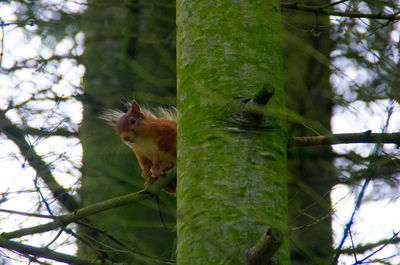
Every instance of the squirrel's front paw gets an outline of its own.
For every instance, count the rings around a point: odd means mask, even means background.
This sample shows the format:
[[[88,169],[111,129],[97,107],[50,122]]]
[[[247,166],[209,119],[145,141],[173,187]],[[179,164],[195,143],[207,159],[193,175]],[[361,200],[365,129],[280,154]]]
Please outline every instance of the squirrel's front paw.
[[[160,170],[156,168],[154,168],[154,167],[150,169],[151,176],[152,180],[153,178],[154,180],[159,178],[160,174]]]
[[[147,178],[145,181],[144,185],[146,186],[149,185],[150,185],[155,181],[151,178]]]

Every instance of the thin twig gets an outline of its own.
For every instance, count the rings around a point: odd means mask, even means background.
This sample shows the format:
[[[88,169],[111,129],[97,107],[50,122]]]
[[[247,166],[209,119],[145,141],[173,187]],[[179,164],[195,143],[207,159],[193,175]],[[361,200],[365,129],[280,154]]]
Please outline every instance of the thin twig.
[[[97,203],[75,211],[73,213],[67,214],[61,216],[55,217],[55,221],[40,225],[21,229],[14,231],[1,234],[2,237],[9,239],[45,232],[57,229],[60,227],[64,227],[71,223],[85,218],[91,215],[115,208],[123,206],[147,199],[152,198],[160,192],[160,190],[173,180],[176,176],[176,168],[165,173],[165,177],[161,177],[151,185],[147,186],[141,191],[121,196]]]
[[[368,13],[352,12],[348,11],[344,12],[335,10],[330,8],[325,8],[321,6],[314,6],[300,5],[297,2],[293,3],[281,3],[281,7],[285,9],[290,9],[307,12],[311,12],[320,15],[324,15],[344,17],[357,18],[381,19],[392,21],[400,20],[400,16],[399,13],[387,14],[378,13],[376,14],[372,13]]]
[[[349,248],[343,249],[340,251],[342,254],[363,253],[372,249],[378,246],[392,244],[396,244],[400,242],[400,237],[398,237],[396,236],[400,233],[398,231],[393,238],[381,240],[377,242],[364,245],[360,245],[353,248]]]
[[[5,33],[4,26],[5,26],[4,21],[2,21],[0,22],[1,30],[1,42],[0,59],[0,68],[2,68],[2,63],[4,51],[4,38]]]
[[[388,245],[388,243],[386,243],[384,244],[376,250],[371,253],[365,257],[361,260],[358,262],[361,264],[365,262],[363,261],[365,261],[380,251]],[[394,234],[392,238],[393,239],[397,237],[397,236],[400,232],[398,232]]]
[[[32,217],[45,218],[54,219],[54,217],[53,216],[40,214],[35,213],[31,213],[18,211],[6,209],[0,209],[0,212],[4,212],[7,213],[20,215]]]
[[[334,134],[322,136],[295,137],[290,140],[288,147],[292,147],[297,146],[299,147],[312,146],[333,145],[338,144],[361,143],[378,143],[393,144],[400,145],[400,133],[371,133],[371,131],[368,131],[360,133],[354,133]]]
[[[327,4],[328,5],[322,6],[325,7],[332,7],[345,2],[350,1],[348,0],[342,0],[335,2]]]
[[[354,249],[354,242],[352,234],[351,229],[349,229],[349,234],[352,246]],[[357,253],[353,253],[355,261],[355,263],[353,264],[358,264],[357,255]]]
[[[70,264],[78,265],[103,264],[107,264],[102,261],[90,260],[83,258],[57,252],[51,250],[45,247],[43,248],[35,247],[17,242],[9,240],[0,236],[0,246],[7,249],[16,251],[23,254],[28,255],[33,255],[36,257],[43,257]]]
[[[376,143],[374,147],[374,150],[372,151],[370,163],[368,165],[364,182],[356,200],[355,206],[349,221],[348,221],[343,232],[343,236],[337,248],[335,249],[333,259],[331,264],[336,265],[339,259],[343,245],[346,240],[352,225],[353,225],[356,212],[359,210],[360,206],[365,194],[365,192],[369,184],[373,177],[375,166],[376,159],[378,155],[382,148],[380,144]],[[382,129],[382,133],[386,131],[388,127],[391,115],[392,115],[393,111],[394,102],[392,100],[391,103],[387,110],[387,116],[385,124]]]
[[[359,194],[357,198],[355,206],[349,221],[348,221],[343,232],[343,236],[337,248],[336,248],[332,263],[330,264],[335,265],[336,265],[338,261],[339,257],[341,253],[340,251],[344,244],[345,240],[346,240],[349,233],[349,231],[354,221],[354,218],[356,213],[360,207],[361,206],[361,202],[364,197],[365,191],[371,179],[371,175],[364,180],[364,181],[363,185]]]
[[[56,180],[48,164],[36,153],[34,149],[29,143],[26,139],[24,132],[22,130],[12,123],[9,120],[5,115],[5,111],[0,110],[0,114],[1,126],[0,130],[11,140],[16,144],[22,154],[29,164],[36,172],[44,182],[52,193],[54,197],[58,200],[63,207],[70,212],[72,212],[80,208],[80,203],[73,196],[69,194],[67,190],[60,185]]]
[[[148,262],[150,261],[154,262],[156,261],[163,264],[175,264],[177,263],[172,260],[163,260],[156,256],[152,256],[138,251],[137,249],[130,246],[125,243],[120,241],[113,236],[109,234],[105,231],[95,227],[89,224],[79,221],[76,222],[76,223],[87,228],[97,232],[98,233],[103,235],[125,249],[123,251],[130,253],[130,254],[145,260]],[[80,240],[82,240],[82,238],[76,237]],[[72,235],[77,236],[76,234],[72,233]],[[111,246],[106,245],[103,243],[105,246],[109,247]]]

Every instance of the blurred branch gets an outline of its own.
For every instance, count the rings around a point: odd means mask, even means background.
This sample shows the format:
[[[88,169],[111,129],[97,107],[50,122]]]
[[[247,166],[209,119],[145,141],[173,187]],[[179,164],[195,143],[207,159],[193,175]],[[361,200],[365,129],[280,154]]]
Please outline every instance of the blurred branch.
[[[397,237],[398,233],[394,235],[395,236],[389,239],[385,239],[377,242],[364,245],[362,245],[352,248],[348,248],[340,250],[340,251],[342,254],[346,254],[363,253],[372,249],[379,246],[391,244],[395,244],[400,242],[400,237]]]
[[[307,12],[311,12],[320,15],[324,15],[344,17],[358,18],[381,19],[387,20],[391,21],[400,20],[399,12],[391,14],[384,14],[380,13],[374,14],[372,13],[348,12],[337,11],[331,8],[326,8],[323,6],[311,6],[298,4],[297,1],[293,3],[281,3],[281,7],[284,9],[290,9]]]
[[[22,131],[24,134],[28,134],[37,136],[42,137],[58,136],[71,137],[78,137],[78,132],[72,132],[64,128],[58,128],[55,130],[50,131],[48,130],[42,129],[38,129],[29,127],[27,128],[22,129]]]
[[[341,1],[334,2],[327,4],[324,6],[322,7],[330,7],[346,2],[351,0],[339,0]]]
[[[100,260],[96,261],[74,256],[53,251],[45,247],[41,248],[28,245],[9,240],[4,238],[0,235],[0,247],[15,251],[27,255],[33,255],[37,257],[42,257],[47,258],[58,261],[76,265],[105,264],[111,264]]]
[[[0,22],[1,28],[1,42],[0,59],[0,68],[2,68],[2,64],[4,52],[4,40],[5,36],[3,35],[5,35],[4,26],[5,25],[4,21],[2,21]]]
[[[359,264],[362,264],[367,262],[367,260],[374,255],[379,252],[389,244],[384,244],[382,245],[376,250],[371,253],[370,253],[364,257],[360,260],[359,259]],[[394,234],[392,238],[396,238],[399,233],[398,231],[396,234]]]
[[[109,234],[105,231],[88,224],[81,221],[77,221],[76,223],[91,230],[103,235],[107,238],[107,242],[109,240],[115,243],[119,246],[123,248],[123,251],[127,252],[137,257],[146,262],[146,264],[152,264],[156,262],[157,260],[158,264],[176,264],[176,262],[172,260],[164,259],[158,256],[153,256],[140,252],[134,247],[131,246],[126,243],[120,241],[113,236]],[[77,234],[71,233],[71,235],[76,236],[77,239],[82,241],[82,237],[75,235]],[[102,247],[106,246],[106,242],[102,242]],[[107,245],[111,248],[113,246]]]
[[[321,136],[299,137],[292,137],[288,144],[288,147],[299,146],[314,146],[331,145],[338,144],[361,143],[386,143],[400,145],[400,133],[371,133],[371,131],[368,131],[360,133],[352,133],[336,134]]]
[[[11,26],[14,25],[22,27],[27,26],[25,25],[33,26],[34,24],[33,20],[28,20],[30,21],[25,21],[9,22],[1,21],[1,27]]]
[[[74,197],[69,194],[67,190],[60,185],[55,179],[52,173],[48,164],[43,161],[41,157],[37,154],[31,145],[26,141],[24,131],[20,129],[10,122],[5,115],[5,111],[0,111],[1,131],[11,140],[16,144],[22,154],[28,162],[29,164],[37,173],[45,183],[54,196],[60,203],[64,208],[71,212],[75,211],[76,209],[80,208],[80,204]]]
[[[353,211],[349,221],[348,222],[345,226],[342,238],[338,246],[334,251],[333,259],[331,265],[336,265],[338,262],[339,257],[341,254],[341,250],[346,239],[349,234],[352,224],[353,226],[355,216],[361,205],[362,199],[364,198],[365,192],[370,182],[372,176],[370,174],[365,180],[357,197]],[[369,167],[370,169],[373,167],[373,163],[370,163]]]
[[[6,209],[0,209],[0,212],[4,212],[5,213],[21,215],[25,216],[34,217],[43,218],[47,218],[54,219],[53,216],[49,215],[38,214],[36,213],[31,213],[18,211]]]
[[[21,60],[17,62],[12,66],[7,68],[0,67],[0,72],[8,74],[8,73],[23,69],[29,69],[36,68],[35,71],[38,72],[43,70],[46,65],[47,64],[56,61],[61,61],[65,59],[76,59],[77,57],[78,56],[68,53],[67,54],[61,55],[53,55],[52,57],[48,58],[38,57]]]
[[[151,198],[159,193],[161,189],[173,180],[176,176],[176,170],[170,170],[165,175],[165,177],[161,177],[151,185],[147,186],[141,191],[121,196],[97,203],[75,211],[72,213],[60,216],[54,216],[55,221],[40,225],[26,228],[6,233],[1,234],[2,237],[8,239],[30,235],[54,230],[60,227],[63,227],[71,223],[97,213],[103,212],[110,209],[127,205],[136,202]]]
[[[365,175],[365,179],[355,202],[354,208],[351,216],[348,222],[345,226],[343,233],[342,239],[340,241],[339,245],[335,248],[331,265],[337,265],[338,261],[341,254],[341,250],[346,239],[350,234],[351,241],[351,228],[354,222],[354,219],[357,212],[359,210],[367,188],[370,182],[373,178],[375,173],[375,169],[377,166],[376,162],[376,158],[381,151],[382,147],[380,144],[376,143],[372,152],[370,156],[370,160]],[[382,129],[382,133],[376,135],[386,135],[384,132],[386,131],[389,123],[390,118],[393,113],[393,108],[387,108],[387,117],[385,125]],[[383,245],[382,247],[368,255],[362,261],[367,259],[372,256],[387,245]],[[371,134],[371,130],[364,132],[364,133],[368,138]],[[358,263],[357,260],[356,255],[354,255],[356,259],[356,263]],[[354,248],[353,240],[352,244]],[[393,135],[392,133],[388,135]],[[396,234],[394,237],[398,236]]]

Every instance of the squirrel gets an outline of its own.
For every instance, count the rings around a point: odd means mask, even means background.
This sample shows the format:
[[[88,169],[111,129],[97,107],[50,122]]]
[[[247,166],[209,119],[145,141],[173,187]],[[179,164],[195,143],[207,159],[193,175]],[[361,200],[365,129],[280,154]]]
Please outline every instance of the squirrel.
[[[142,171],[142,175],[145,180],[145,185],[150,184],[160,177],[159,176],[175,166],[177,153],[176,148],[177,129],[176,116],[176,109],[172,108],[168,109],[159,107],[157,114],[145,108],[141,108],[137,102],[133,100],[127,113],[111,110],[103,117],[113,125],[124,143],[132,149],[136,156]],[[163,188],[170,193],[175,193],[176,187],[176,179]]]

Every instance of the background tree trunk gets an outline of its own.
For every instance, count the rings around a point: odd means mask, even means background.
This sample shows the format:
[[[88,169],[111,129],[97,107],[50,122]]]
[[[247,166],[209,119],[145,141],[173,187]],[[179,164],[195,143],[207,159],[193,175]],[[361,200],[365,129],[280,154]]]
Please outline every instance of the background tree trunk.
[[[98,117],[108,108],[118,109],[126,111],[125,101],[136,98],[140,104],[174,104],[176,96],[176,78],[174,63],[168,62],[168,55],[174,62],[175,52],[175,6],[173,1],[169,1],[162,5],[146,5],[146,1],[131,1],[127,2],[103,0],[89,2],[88,9],[84,14],[85,50],[82,60],[86,67],[84,105],[84,118],[80,132],[84,153],[83,157],[82,184],[80,196],[85,206],[120,195],[137,191],[143,188],[144,181],[136,158],[131,150],[123,144],[120,138],[112,127],[107,125]],[[100,214],[91,219],[93,224],[132,248],[151,256],[174,259],[176,234],[174,230],[176,209],[174,197],[162,194],[160,208],[154,200],[146,201]],[[115,249],[106,250],[109,259],[127,264],[151,264],[151,260],[127,253],[125,249],[108,238],[98,234],[96,241],[114,245]],[[96,253],[94,248],[80,242],[79,253],[84,256]],[[160,219],[160,209],[165,220],[165,226]],[[79,231],[89,233],[82,226]],[[126,253],[114,251],[121,248]],[[88,242],[92,242],[90,238],[84,237]]]
[[[309,128],[301,124],[289,122],[289,135],[295,136],[300,135],[316,135],[316,132],[322,133],[331,132],[330,123],[332,108],[332,89],[329,81],[330,75],[330,53],[333,45],[330,40],[329,23],[329,16],[318,16],[314,14],[295,11],[285,10],[283,14],[284,38],[284,53],[285,87],[288,109],[312,121],[307,124]],[[330,262],[329,258],[332,252],[331,205],[330,190],[337,183],[333,163],[333,154],[330,146],[326,147],[304,148],[291,148],[288,153],[289,189],[289,224],[291,231],[291,265],[325,264]],[[299,1],[299,4],[324,5],[330,1],[307,1]]]
[[[278,1],[203,1],[177,1],[177,25],[178,107],[179,111],[178,124],[178,191],[177,195],[178,213],[178,233],[177,260],[178,264],[243,264],[242,257],[245,250],[255,245],[261,236],[271,227],[281,230],[286,238],[287,202],[286,185],[286,144],[285,119],[271,114],[269,122],[273,129],[267,131],[260,122],[253,122],[249,119],[238,119],[237,115],[242,103],[251,98],[263,87],[274,88],[275,92],[266,109],[275,114],[282,114],[284,110],[284,101],[281,41],[281,18]],[[279,252],[279,264],[288,264],[289,256],[287,239]]]

